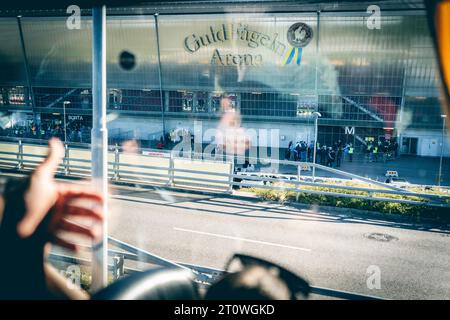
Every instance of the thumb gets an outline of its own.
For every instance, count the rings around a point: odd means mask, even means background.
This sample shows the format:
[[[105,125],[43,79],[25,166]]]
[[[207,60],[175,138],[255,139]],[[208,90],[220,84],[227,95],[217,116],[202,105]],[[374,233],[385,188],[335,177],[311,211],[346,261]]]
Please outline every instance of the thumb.
[[[57,198],[56,190],[52,189],[53,184],[52,180],[55,172],[64,155],[64,149],[61,142],[57,139],[52,138],[49,142],[49,150],[46,158],[36,169],[32,176],[29,188],[24,195],[24,199],[26,207],[26,212],[22,220],[18,223],[17,230],[18,234],[22,237],[27,237],[31,235],[50,209],[54,204]]]
[[[40,173],[44,173],[53,176],[57,169],[60,163],[64,156],[64,148],[62,143],[58,138],[53,138],[48,141],[49,150],[48,148],[48,154],[45,160],[37,167],[36,171]]]

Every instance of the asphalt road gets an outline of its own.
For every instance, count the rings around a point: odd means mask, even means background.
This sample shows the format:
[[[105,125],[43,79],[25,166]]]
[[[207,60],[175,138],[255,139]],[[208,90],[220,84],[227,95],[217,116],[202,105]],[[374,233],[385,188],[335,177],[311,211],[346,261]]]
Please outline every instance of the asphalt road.
[[[395,221],[386,221],[379,218],[335,210],[312,208],[304,209],[243,199],[184,193],[163,190],[152,191],[121,190],[110,202],[109,232],[111,236],[132,244],[165,258],[181,262],[222,269],[226,261],[236,252],[251,254],[277,262],[299,273],[309,280],[313,285],[396,299],[450,299],[450,227],[427,226]],[[370,266],[380,271],[380,289],[368,289],[367,280],[370,275],[367,271]]]
[[[109,204],[109,235],[170,260],[221,269],[229,258],[236,252],[251,254],[277,262],[305,277],[312,285],[394,299],[450,299],[450,225],[444,226],[418,224],[352,212],[337,208],[297,207],[274,204],[236,197],[216,196],[164,190],[137,190],[133,188],[117,187]],[[371,274],[367,270],[380,270],[380,289],[368,288],[367,281]]]

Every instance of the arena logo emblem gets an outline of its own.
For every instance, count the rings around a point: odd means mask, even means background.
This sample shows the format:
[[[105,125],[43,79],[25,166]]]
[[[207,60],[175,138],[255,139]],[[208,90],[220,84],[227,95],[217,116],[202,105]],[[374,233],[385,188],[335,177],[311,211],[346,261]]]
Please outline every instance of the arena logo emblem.
[[[302,22],[299,22],[294,24],[288,29],[287,34],[287,39],[290,45],[292,45],[291,50],[287,50],[286,54],[283,60],[283,65],[289,64],[293,61],[295,61],[297,65],[301,65],[301,61],[303,48],[307,46],[310,42],[313,36],[313,32],[311,27],[306,24]]]

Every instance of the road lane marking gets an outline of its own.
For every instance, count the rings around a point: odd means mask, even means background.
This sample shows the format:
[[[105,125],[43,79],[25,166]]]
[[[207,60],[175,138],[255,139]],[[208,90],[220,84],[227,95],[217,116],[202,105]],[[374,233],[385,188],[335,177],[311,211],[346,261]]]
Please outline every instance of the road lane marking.
[[[247,242],[260,244],[279,247],[297,250],[308,252],[311,252],[311,249],[292,246],[280,244],[269,242],[256,240],[237,237],[218,234],[200,231],[194,230],[175,227],[173,229],[177,231],[180,231],[193,233],[205,235],[212,236],[220,238],[235,240]]]

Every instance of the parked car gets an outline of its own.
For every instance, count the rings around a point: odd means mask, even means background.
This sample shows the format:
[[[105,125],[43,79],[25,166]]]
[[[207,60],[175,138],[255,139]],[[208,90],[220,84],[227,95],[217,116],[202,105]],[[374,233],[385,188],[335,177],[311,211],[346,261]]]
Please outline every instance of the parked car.
[[[399,175],[397,171],[393,170],[387,170],[385,174],[386,177],[399,177]]]
[[[407,180],[403,178],[394,177],[390,177],[386,179],[385,183],[388,183],[394,186],[400,187],[401,188],[405,188],[411,184],[407,181]]]

